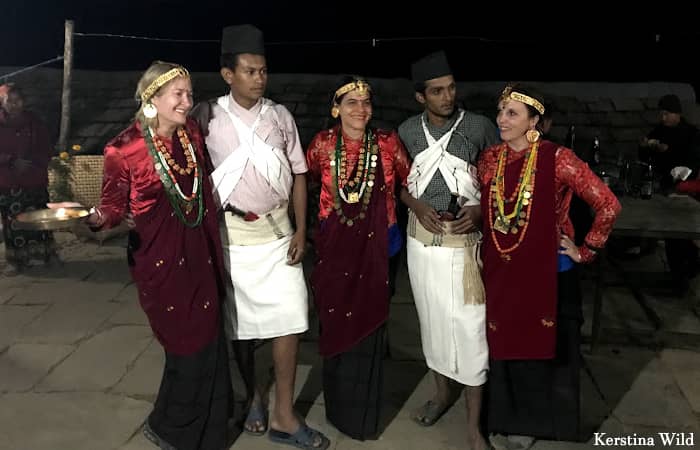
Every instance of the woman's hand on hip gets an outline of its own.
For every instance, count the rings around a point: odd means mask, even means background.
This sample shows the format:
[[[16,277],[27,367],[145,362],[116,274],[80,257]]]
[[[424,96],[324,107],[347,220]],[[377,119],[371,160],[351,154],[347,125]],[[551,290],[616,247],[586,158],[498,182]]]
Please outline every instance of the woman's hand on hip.
[[[579,249],[571,239],[567,235],[562,235],[560,242],[560,246],[559,253],[569,256],[574,262],[579,263],[583,260],[582,259]]]

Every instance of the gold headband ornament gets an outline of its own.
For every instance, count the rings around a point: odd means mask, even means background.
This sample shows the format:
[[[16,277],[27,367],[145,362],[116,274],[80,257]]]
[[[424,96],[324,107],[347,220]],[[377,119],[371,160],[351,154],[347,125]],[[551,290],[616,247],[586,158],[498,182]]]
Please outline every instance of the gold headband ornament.
[[[356,91],[360,94],[367,94],[371,93],[371,88],[369,84],[363,80],[357,80],[346,84],[342,86],[336,90],[333,99],[333,106],[331,109],[331,116],[336,119],[339,115],[339,106],[337,102],[337,98],[347,93],[352,91]]]
[[[180,76],[185,77],[189,77],[189,72],[184,67],[178,66],[168,71],[161,75],[152,82],[141,94],[141,101],[144,103],[148,101],[160,88],[172,80]]]
[[[527,95],[513,90],[511,86],[507,86],[503,91],[500,100],[503,101],[515,100],[520,102],[531,106],[537,110],[540,114],[544,114],[545,110],[543,104],[534,98]]]

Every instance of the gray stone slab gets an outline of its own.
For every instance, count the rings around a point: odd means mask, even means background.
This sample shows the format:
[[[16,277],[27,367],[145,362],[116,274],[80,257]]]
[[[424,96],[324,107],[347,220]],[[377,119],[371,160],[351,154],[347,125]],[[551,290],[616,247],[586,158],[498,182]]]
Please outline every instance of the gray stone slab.
[[[54,369],[36,388],[40,391],[56,391],[79,390],[85,391],[104,390],[117,384],[127,372],[140,353],[144,351],[152,339],[151,328],[139,326],[118,326],[99,333],[81,344],[78,349]]]
[[[162,376],[165,360],[164,352],[162,346],[153,338],[148,346],[129,367],[130,367],[126,374],[114,388],[114,392],[118,392],[133,397],[154,400],[158,390]]]
[[[25,289],[24,286],[16,286],[12,287],[0,288],[0,305],[8,302]]]
[[[623,287],[606,287],[604,293],[602,313],[602,326],[605,328],[613,328],[627,330],[634,330],[653,331],[653,326],[648,320],[641,307],[631,295],[628,289]]]
[[[45,376],[52,367],[71,353],[76,347],[63,345],[37,344],[17,344],[10,347],[0,358],[0,371],[3,375],[0,379],[0,392],[19,392],[29,390],[41,379]]]
[[[33,283],[21,291],[21,295],[14,295],[8,303],[18,305],[45,305],[53,303],[55,299],[63,297],[70,290],[70,286],[76,283],[74,280],[41,280],[43,281]],[[56,293],[56,295],[51,294]]]
[[[18,338],[21,342],[30,343],[37,343],[72,344],[94,333],[100,325],[108,319],[119,308],[119,304],[96,300],[94,295],[86,299],[81,298],[68,302],[59,302],[51,306],[39,317],[24,328]]]
[[[341,435],[339,431],[329,424],[325,418],[325,410],[322,405],[312,405],[305,415],[305,420],[308,425],[324,433],[331,441],[330,449],[335,449],[339,443],[350,439]],[[232,450],[288,450],[292,448],[288,445],[278,444],[271,442],[266,436],[262,437],[252,436],[242,433],[230,448]]]
[[[624,425],[636,425],[651,426],[669,429],[680,428],[688,428],[697,424],[697,419],[694,415],[688,403],[683,396],[671,373],[658,359],[654,357],[641,372],[613,412]]]
[[[8,305],[2,305],[0,308],[0,350],[12,344],[20,334],[22,328],[42,313],[47,307],[43,305],[22,306]]]
[[[700,414],[700,353],[683,350],[666,349],[661,352],[661,360],[665,366],[669,369],[689,405],[696,414]]]
[[[57,281],[55,280],[76,282],[86,279],[95,269],[95,265],[89,260],[89,256],[77,258],[71,254],[73,250],[62,253],[70,255],[66,257],[61,256],[63,262],[55,266],[49,267],[43,270],[39,269],[33,272],[34,278],[42,282]]]
[[[94,302],[106,302],[115,298],[121,291],[124,287],[124,282],[102,282],[78,281],[71,279],[57,279],[38,283],[34,283],[29,287],[21,292],[10,300],[10,304],[37,304],[60,303],[69,303],[77,299],[88,299]]]
[[[607,408],[611,411],[617,406],[630,389],[640,373],[656,356],[653,351],[646,349],[641,349],[629,346],[604,345],[599,347],[594,354],[584,353],[584,358],[596,384],[601,391]]]
[[[399,417],[392,421],[377,440],[363,442],[345,438],[339,440],[335,450],[360,450],[364,449],[379,450],[417,450],[422,449],[461,450],[465,448],[466,435],[465,431],[466,415],[463,405],[457,404],[432,427],[422,427],[413,422],[410,418]]]
[[[44,394],[28,393],[26,394],[6,394],[0,398],[3,405],[0,409],[0,422],[4,436],[0,441],[0,450],[55,450],[59,449],[82,450],[109,449],[122,447],[140,426],[151,408],[151,404],[147,402],[103,393],[60,393]]]
[[[582,439],[590,435],[599,429],[609,415],[611,410],[608,406],[595,384],[594,380],[591,378],[586,370],[580,370],[580,400],[581,404],[580,408],[580,431]]]
[[[22,272],[15,276],[5,277],[7,276],[0,276],[0,291],[5,291],[14,288],[25,288],[30,280],[32,282],[32,277],[26,272]],[[5,253],[4,244],[0,246],[0,259],[2,267],[4,267]]]
[[[693,314],[687,298],[674,298],[645,293],[647,299],[650,307],[658,314],[662,321],[664,330],[673,332],[700,335],[700,318]]]
[[[136,298],[130,297],[122,302],[118,311],[114,315],[109,318],[109,322],[116,325],[143,325],[148,326],[149,324],[147,317]]]
[[[131,282],[132,279],[130,275],[126,258],[121,258],[119,259],[111,259],[103,261],[89,276],[86,281],[95,282],[109,282],[118,283],[124,285]]]
[[[120,303],[130,303],[134,302],[138,303],[138,294],[136,284],[131,283],[126,285],[112,301]]]

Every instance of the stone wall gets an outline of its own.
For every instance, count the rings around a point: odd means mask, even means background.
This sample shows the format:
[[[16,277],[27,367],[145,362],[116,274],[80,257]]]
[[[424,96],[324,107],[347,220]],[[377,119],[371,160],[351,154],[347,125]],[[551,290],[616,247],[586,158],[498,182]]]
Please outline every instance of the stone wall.
[[[637,140],[658,121],[657,102],[659,97],[672,92],[681,97],[688,120],[697,124],[700,120],[700,116],[694,91],[689,84],[659,82],[647,83],[532,82],[554,105],[554,119],[553,138],[563,140],[569,125],[576,125],[577,141],[581,147],[589,146],[593,136],[599,136],[604,159],[615,159],[619,152],[632,156],[636,150]],[[80,144],[87,154],[99,154],[106,142],[129,123],[137,106],[133,96],[140,72],[107,72],[78,70],[73,74],[72,121],[69,145]],[[315,133],[330,125],[329,109],[330,95],[341,76],[312,74],[270,74],[267,96],[284,105],[295,115],[303,145],[307,144]],[[26,93],[28,106],[46,120],[56,139],[59,127],[62,69],[43,68],[19,75],[14,81],[21,85]],[[375,111],[373,120],[376,126],[394,128],[407,117],[420,111],[419,105],[415,102],[411,82],[405,79],[370,79],[374,92]],[[466,107],[494,119],[496,100],[504,85],[505,81],[484,81],[480,82],[459,83],[458,90],[460,100]],[[227,87],[217,73],[193,73],[196,101],[210,98],[226,93]],[[0,66],[0,73],[10,73],[14,68]]]

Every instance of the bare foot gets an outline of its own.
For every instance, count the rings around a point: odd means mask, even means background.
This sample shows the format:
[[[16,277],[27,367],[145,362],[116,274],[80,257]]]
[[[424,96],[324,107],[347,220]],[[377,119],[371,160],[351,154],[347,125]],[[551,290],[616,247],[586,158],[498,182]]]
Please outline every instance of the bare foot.
[[[429,400],[414,412],[411,416],[414,421],[420,425],[428,427],[434,425],[450,407],[450,404],[446,402],[440,402],[437,400]]]
[[[267,431],[268,423],[268,413],[267,409],[263,404],[260,398],[256,396],[251,403],[249,409],[248,414],[243,425],[246,432],[255,435],[262,435]]]

